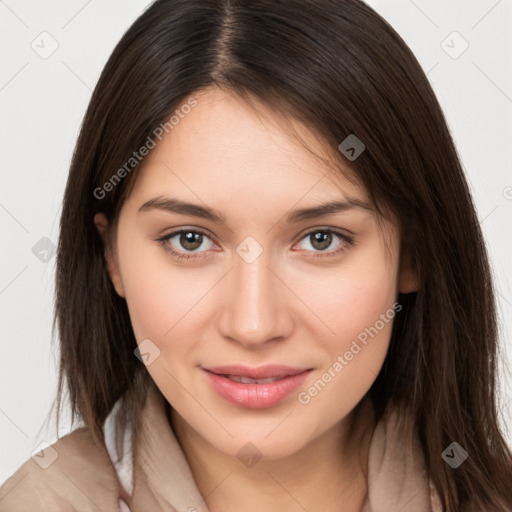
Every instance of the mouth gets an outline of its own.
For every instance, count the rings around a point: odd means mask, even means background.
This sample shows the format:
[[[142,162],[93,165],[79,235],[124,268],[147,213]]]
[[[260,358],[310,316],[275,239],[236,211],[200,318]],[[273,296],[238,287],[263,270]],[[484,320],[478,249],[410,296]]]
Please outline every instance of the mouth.
[[[311,368],[297,368],[279,365],[271,365],[255,368],[251,368],[239,365],[217,367],[202,368],[214,390],[222,397],[232,404],[242,407],[254,409],[270,407],[278,404],[295,389],[300,386],[312,370]]]

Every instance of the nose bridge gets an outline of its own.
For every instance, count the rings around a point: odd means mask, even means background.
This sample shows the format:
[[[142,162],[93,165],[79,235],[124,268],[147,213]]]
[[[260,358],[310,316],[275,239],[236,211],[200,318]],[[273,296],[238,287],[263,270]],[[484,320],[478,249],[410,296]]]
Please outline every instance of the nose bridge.
[[[233,258],[233,269],[229,276],[229,285],[226,290],[229,295],[222,313],[222,332],[225,336],[235,340],[246,346],[256,346],[278,337],[286,336],[291,324],[289,314],[285,303],[286,299],[279,288],[279,281],[273,274],[271,251],[263,249],[255,240],[249,237],[238,246]]]

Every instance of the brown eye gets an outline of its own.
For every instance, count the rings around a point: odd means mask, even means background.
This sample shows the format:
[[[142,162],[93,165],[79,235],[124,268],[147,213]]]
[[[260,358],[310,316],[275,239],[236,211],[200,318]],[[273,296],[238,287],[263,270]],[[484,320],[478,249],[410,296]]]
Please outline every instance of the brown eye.
[[[171,252],[184,254],[184,255],[197,253],[199,256],[206,252],[214,246],[213,242],[207,234],[197,230],[187,229],[183,230],[183,229],[164,236],[158,239],[161,245],[167,250]]]
[[[182,247],[187,250],[193,251],[200,247],[202,243],[203,239],[203,235],[201,233],[190,231],[182,231],[179,238],[179,242]]]
[[[311,241],[311,245],[316,249],[321,250],[327,249],[331,245],[333,238],[332,233],[324,231],[319,231],[308,235]]]
[[[339,255],[350,248],[355,242],[349,237],[337,231],[330,229],[318,229],[311,231],[305,235],[297,245],[305,244],[303,242],[308,242],[307,246],[302,245],[302,249],[306,250],[306,252],[312,253],[312,257],[329,257]]]
[[[318,251],[325,252],[328,248],[334,249],[344,241],[345,237],[340,234],[331,230],[323,229],[318,229],[308,233],[303,237],[302,241],[308,241],[310,247],[302,247],[308,250]],[[338,244],[336,245],[335,243],[338,239]]]

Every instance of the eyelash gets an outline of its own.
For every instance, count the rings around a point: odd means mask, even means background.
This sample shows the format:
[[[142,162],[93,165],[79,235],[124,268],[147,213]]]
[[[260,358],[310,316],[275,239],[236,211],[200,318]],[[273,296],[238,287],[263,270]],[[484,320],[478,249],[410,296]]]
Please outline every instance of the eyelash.
[[[184,233],[189,233],[200,234],[209,238],[211,237],[204,231],[197,229],[180,229],[157,239],[162,248],[174,258],[179,261],[196,259],[202,257],[203,252],[195,253],[188,253],[174,250],[167,243],[170,239],[179,234]],[[316,253],[311,257],[316,258],[331,258],[342,254],[355,244],[354,240],[346,235],[336,230],[329,228],[317,228],[306,233],[300,240],[302,240],[313,234],[320,232],[333,234],[341,239],[341,243],[337,249],[327,252],[322,252]]]

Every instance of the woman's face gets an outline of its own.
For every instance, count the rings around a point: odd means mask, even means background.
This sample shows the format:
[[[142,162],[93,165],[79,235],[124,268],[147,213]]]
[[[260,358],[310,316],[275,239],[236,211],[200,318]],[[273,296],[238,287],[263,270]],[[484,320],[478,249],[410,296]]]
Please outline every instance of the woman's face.
[[[160,390],[188,427],[221,452],[233,456],[249,441],[267,458],[285,457],[295,452],[342,422],[372,385],[386,356],[399,289],[407,292],[408,276],[399,272],[398,231],[391,223],[380,224],[364,190],[316,157],[288,133],[275,115],[261,106],[262,117],[236,97],[214,89],[194,95],[198,102],[146,157],[120,213],[113,256],[108,255],[110,275],[118,293],[126,298],[135,335],[149,372]],[[302,127],[294,125],[315,152],[326,157],[325,148]],[[314,210],[329,202],[340,202],[342,206],[320,216]],[[95,220],[100,231],[105,227],[105,218],[99,214]]]

